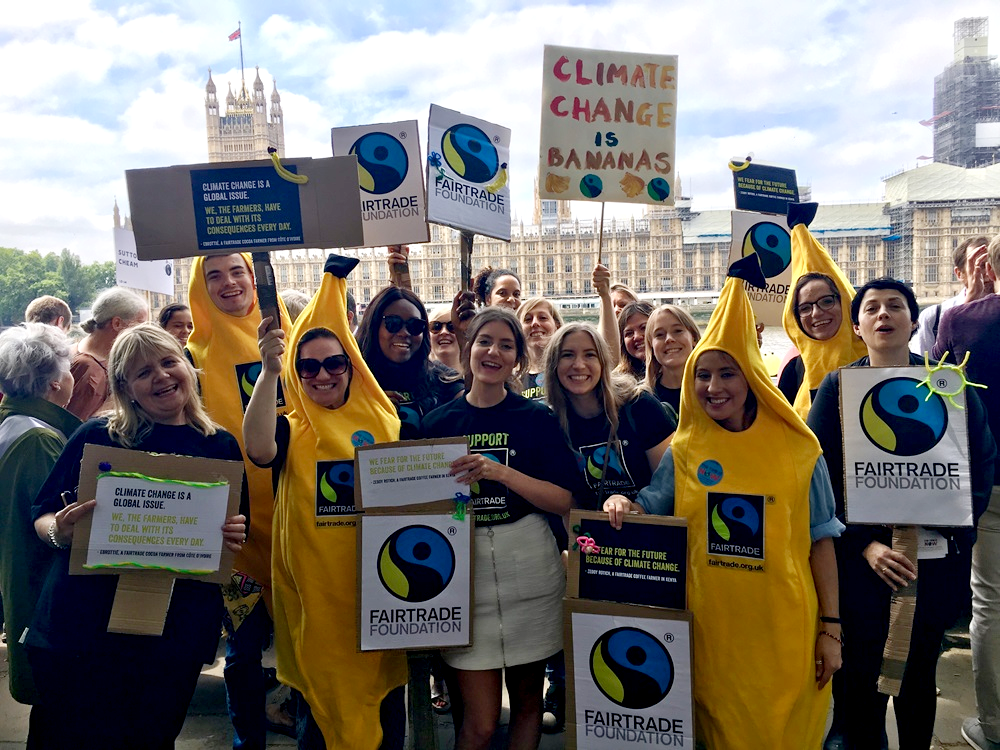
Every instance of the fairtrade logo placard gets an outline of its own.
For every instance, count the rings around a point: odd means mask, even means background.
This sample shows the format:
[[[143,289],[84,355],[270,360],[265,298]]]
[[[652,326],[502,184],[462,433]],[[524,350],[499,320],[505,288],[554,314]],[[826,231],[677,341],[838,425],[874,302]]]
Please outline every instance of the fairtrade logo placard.
[[[640,629],[631,627],[623,627],[608,631],[595,642],[590,654],[590,670],[593,681],[605,697],[620,706],[631,709],[644,709],[655,705],[664,699],[670,691],[674,678],[674,665],[668,651],[655,637]]]
[[[235,365],[235,374],[240,395],[242,408],[245,413],[254,388],[262,370],[262,363],[258,361]],[[285,400],[280,380],[278,381],[276,407],[281,408],[285,406]]]
[[[727,493],[708,493],[708,554],[764,559],[764,496]]]
[[[760,222],[751,226],[745,234],[743,241],[743,258],[756,253],[765,277],[770,279],[779,275],[789,266],[791,259],[791,242],[789,234],[783,227],[771,222]]]
[[[446,537],[435,529],[424,525],[415,525],[398,529],[386,539],[378,554],[378,571],[379,579],[385,589],[395,597],[407,602],[424,602],[438,596],[447,588],[455,572],[456,558],[453,547]]]
[[[350,148],[348,153],[358,156],[359,184],[361,189],[368,193],[382,195],[394,191],[403,183],[408,171],[408,158],[405,148],[396,137],[384,132],[370,132],[359,138]]]
[[[900,456],[914,456],[927,452],[940,442],[946,431],[948,424],[947,408],[942,398],[915,379],[906,377],[895,377],[879,383],[869,390],[863,398],[860,409],[860,424],[865,435],[871,443],[886,452]]]
[[[325,516],[355,513],[354,496],[354,465],[353,460],[340,460],[338,461],[318,461],[316,472],[316,516]]]
[[[500,162],[497,150],[482,130],[468,123],[459,123],[445,130],[441,140],[441,149],[448,166],[460,177],[470,182],[483,183],[489,182],[496,176]]]

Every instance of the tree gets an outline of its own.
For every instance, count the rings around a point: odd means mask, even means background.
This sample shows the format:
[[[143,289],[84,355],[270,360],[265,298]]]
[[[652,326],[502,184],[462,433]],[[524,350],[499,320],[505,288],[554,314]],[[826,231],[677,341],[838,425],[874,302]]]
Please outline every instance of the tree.
[[[43,256],[36,251],[26,252],[12,248],[0,248],[0,325],[15,325],[23,320],[24,311],[30,301],[41,295],[52,295],[63,299],[75,311],[82,305],[92,301],[98,291],[115,286],[115,267],[113,262],[95,263],[85,266],[75,254],[65,249],[58,255],[50,253]]]
[[[93,282],[78,256],[64,248],[61,253],[58,260],[58,271],[62,279],[67,296],[65,300],[72,310],[76,311],[82,305],[90,300],[94,291]]]

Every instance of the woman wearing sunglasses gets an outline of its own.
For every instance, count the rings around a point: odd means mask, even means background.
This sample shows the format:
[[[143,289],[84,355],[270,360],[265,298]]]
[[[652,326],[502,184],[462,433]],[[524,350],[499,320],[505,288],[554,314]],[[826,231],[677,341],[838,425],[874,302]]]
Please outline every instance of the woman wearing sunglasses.
[[[247,456],[258,465],[271,468],[277,478],[272,561],[275,636],[279,679],[298,693],[296,728],[299,748],[402,748],[405,721],[404,694],[406,656],[393,652],[357,653],[356,536],[353,496],[353,446],[397,440],[400,426],[393,406],[365,364],[347,325],[345,277],[358,261],[330,255],[319,292],[300,315],[290,333],[287,347],[283,330],[266,331],[267,318],[257,332],[263,368],[246,411],[243,427]],[[284,390],[291,412],[278,418],[273,407],[284,358]]]
[[[371,300],[357,332],[357,340],[363,357],[379,384],[396,405],[402,422],[401,439],[419,438],[420,419],[434,408],[454,398],[463,391],[460,376],[445,364],[430,360],[431,342],[428,333],[428,315],[420,299],[410,290],[388,285]]]
[[[452,310],[452,305],[438,305],[429,312],[429,324],[432,359],[445,365],[455,371],[460,372],[460,357],[461,353],[455,328],[451,318]]]

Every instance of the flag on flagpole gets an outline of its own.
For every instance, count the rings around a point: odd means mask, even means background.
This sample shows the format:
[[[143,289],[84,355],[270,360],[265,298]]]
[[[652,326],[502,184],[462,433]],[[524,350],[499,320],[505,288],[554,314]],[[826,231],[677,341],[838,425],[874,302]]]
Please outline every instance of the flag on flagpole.
[[[240,38],[241,36],[241,31],[238,27],[238,29],[232,33],[228,36],[229,41],[233,41]]]

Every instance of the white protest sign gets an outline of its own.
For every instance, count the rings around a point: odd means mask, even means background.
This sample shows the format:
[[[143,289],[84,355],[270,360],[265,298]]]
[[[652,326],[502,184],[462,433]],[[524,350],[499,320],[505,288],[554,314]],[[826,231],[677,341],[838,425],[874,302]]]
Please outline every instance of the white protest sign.
[[[510,190],[507,184],[509,159],[510,129],[432,104],[430,109],[427,156],[427,221],[507,241],[511,238]]]
[[[365,511],[418,505],[440,501],[455,501],[457,495],[463,495],[468,501],[469,487],[459,482],[449,474],[450,463],[468,453],[468,444],[464,438],[439,440],[403,441],[360,448],[356,451],[355,492],[356,504]]]
[[[732,239],[728,265],[756,253],[768,285],[764,290],[747,285],[747,292],[754,314],[759,321],[767,326],[781,327],[784,307],[792,280],[791,259],[791,238],[785,217],[773,214],[739,211],[733,211],[732,216]]]
[[[362,651],[459,647],[471,645],[471,586],[472,516],[459,521],[449,514],[423,514],[419,515],[363,515],[360,520],[359,565],[359,646]]]
[[[596,50],[546,45],[544,50],[538,190],[540,198],[673,205],[678,56]]]
[[[116,275],[116,285],[170,295],[174,295],[173,261],[169,259],[150,261],[138,260],[134,232],[117,226],[114,230],[114,240],[116,255],[115,271]]]
[[[331,129],[333,155],[356,155],[358,162],[359,182],[365,246],[370,247],[395,244],[420,243],[429,241],[429,232],[425,217],[425,190],[420,154],[418,126],[416,120]]]
[[[566,647],[573,672],[567,675],[572,681],[569,726],[578,750],[617,750],[628,745],[694,747],[690,614],[655,609],[568,600],[569,640]]]
[[[226,516],[230,488],[227,482],[186,482],[110,472],[97,477],[96,505],[93,512],[85,569],[110,568],[114,567],[165,570],[177,572],[218,572],[223,541],[221,528]]]
[[[961,375],[948,369],[929,373],[925,367],[892,368],[855,367],[840,369],[844,449],[844,476],[847,520],[852,523],[894,524],[940,526],[972,526],[972,512],[968,433],[964,391],[951,383]],[[933,378],[935,387],[946,392],[959,391],[950,399],[931,391],[924,382],[929,377]]]

